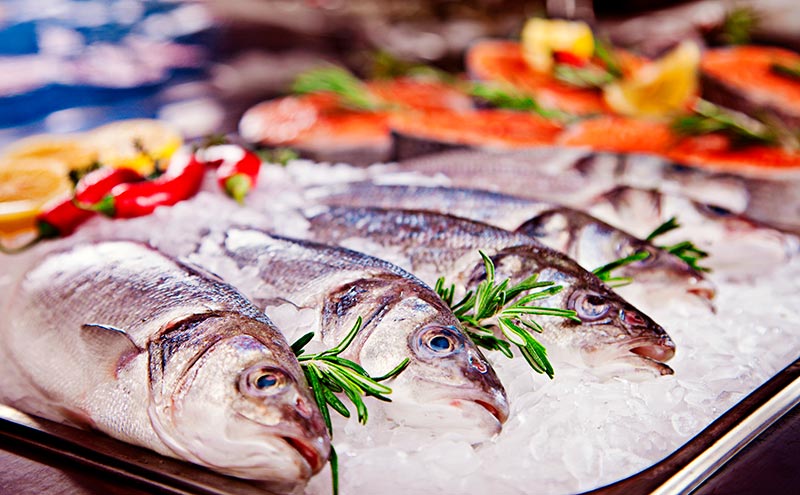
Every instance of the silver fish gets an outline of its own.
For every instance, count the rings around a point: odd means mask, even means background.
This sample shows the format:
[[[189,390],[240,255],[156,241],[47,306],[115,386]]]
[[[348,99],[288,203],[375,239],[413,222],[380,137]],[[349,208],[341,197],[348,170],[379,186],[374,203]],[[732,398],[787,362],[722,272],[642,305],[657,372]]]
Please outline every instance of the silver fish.
[[[592,365],[624,363],[630,369],[671,375],[672,369],[663,363],[674,355],[675,345],[665,331],[647,316],[622,299],[595,276],[564,255],[540,244],[526,236],[465,219],[431,212],[369,208],[331,207],[322,212],[309,212],[310,235],[319,240],[355,246],[374,255],[396,260],[430,284],[441,275],[460,286],[473,287],[486,275],[478,250],[482,250],[495,261],[498,279],[510,278],[515,283],[537,272],[540,280],[554,282],[565,287],[561,292],[542,301],[542,305],[575,310],[582,323],[554,317],[542,317],[541,322],[545,329],[544,338],[578,354],[586,364]]]
[[[759,222],[721,207],[700,203],[680,195],[665,193],[653,189],[647,190],[623,186],[619,186],[593,200],[589,208],[592,213],[612,224],[623,224],[637,235],[647,235],[654,227],[675,216],[681,225],[680,229],[665,234],[658,242],[669,244],[689,239],[701,248],[713,254],[702,262],[712,268],[731,273],[757,272],[781,265],[798,252],[798,241],[796,237],[771,228]]]
[[[621,267],[614,271],[615,276],[632,277],[636,282],[679,289],[709,300],[716,294],[714,287],[701,272],[691,267],[682,259],[626,232],[583,212],[554,204],[500,193],[476,189],[398,185],[382,185],[366,182],[360,182],[310,190],[309,195],[322,204],[390,208],[411,208],[448,214],[483,222],[506,229],[511,229],[532,237],[549,247],[566,254],[588,270],[592,270],[637,252],[648,252],[648,258]]]
[[[396,165],[392,170],[404,172],[416,172],[430,176],[446,176],[454,186],[489,189],[543,201],[550,201],[583,210],[595,197],[618,186],[658,190],[665,193],[683,196],[700,203],[717,206],[756,220],[769,227],[792,233],[800,233],[800,179],[796,176],[781,176],[777,174],[765,177],[742,176],[678,164],[654,155],[605,153],[576,148],[546,147],[532,150],[501,152],[462,150],[445,152],[404,161]]]
[[[278,314],[276,308],[288,304],[299,310],[310,309],[317,315],[314,329],[328,348],[340,341],[360,316],[363,320],[362,330],[343,356],[358,362],[373,376],[384,375],[406,358],[411,359],[408,367],[392,381],[392,406],[385,408],[388,415],[406,424],[441,427],[445,423],[449,431],[459,429],[481,437],[497,433],[508,416],[508,404],[504,389],[493,369],[475,345],[462,333],[458,320],[437,294],[417,278],[398,267],[379,259],[346,249],[283,237],[252,229],[230,228],[219,240],[219,249],[236,264],[238,272],[229,276],[238,278],[249,271],[255,279],[246,285],[253,286],[251,297],[269,314]],[[298,317],[294,313],[282,327],[292,333],[292,321]]]
[[[289,346],[270,320],[231,286],[140,244],[128,242],[107,242],[80,246],[46,256],[19,280],[4,309],[0,330],[0,399],[12,407],[59,422],[95,429],[122,440],[232,476],[292,484],[303,482],[322,468],[331,448],[325,425],[305,382],[303,373]]]

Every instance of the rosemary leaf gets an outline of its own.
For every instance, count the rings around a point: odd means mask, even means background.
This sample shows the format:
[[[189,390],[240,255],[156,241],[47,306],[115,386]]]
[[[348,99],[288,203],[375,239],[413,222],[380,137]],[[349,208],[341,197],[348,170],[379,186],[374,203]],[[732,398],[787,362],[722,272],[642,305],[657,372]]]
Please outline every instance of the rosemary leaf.
[[[796,80],[800,80],[800,64],[795,64],[791,66],[779,63],[774,63],[770,67],[771,71],[776,74]]]
[[[613,81],[617,78],[606,70],[596,66],[590,65],[583,67],[577,67],[565,64],[556,64],[554,67],[554,77],[559,80],[568,84],[581,88],[601,88]]]
[[[737,144],[752,144],[750,143],[773,145],[778,142],[779,131],[775,128],[751,117],[742,113],[720,107],[706,100],[698,99],[692,108],[693,114],[677,117],[672,124],[672,128],[679,134],[690,136],[700,135],[718,132],[727,135]]]
[[[612,261],[593,270],[593,273],[601,280],[605,282],[611,279],[611,272],[614,270],[626,265],[645,259],[651,255],[647,251],[638,251],[628,256]]]
[[[304,94],[320,92],[330,92],[339,96],[343,104],[354,109],[368,111],[375,111],[380,107],[379,103],[363,82],[346,70],[338,67],[326,67],[310,70],[299,75],[295,80],[292,86],[292,92],[296,94]]]

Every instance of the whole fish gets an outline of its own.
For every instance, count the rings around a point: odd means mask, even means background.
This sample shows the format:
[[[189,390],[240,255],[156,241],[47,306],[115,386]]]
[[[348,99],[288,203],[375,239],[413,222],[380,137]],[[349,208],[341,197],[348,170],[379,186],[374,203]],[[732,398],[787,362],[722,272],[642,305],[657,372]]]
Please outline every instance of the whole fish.
[[[107,242],[82,245],[46,256],[19,280],[4,308],[0,331],[0,399],[6,404],[32,414],[80,427],[95,429],[125,441],[232,476],[283,483],[304,482],[325,464],[330,448],[326,427],[306,384],[300,366],[280,332],[264,314],[228,284],[140,244],[128,242]]]
[[[797,175],[757,177],[735,175],[675,163],[658,156],[632,153],[615,153],[595,152],[579,148],[545,147],[521,151],[492,152],[472,150],[460,150],[444,152],[403,161],[390,170],[402,172],[415,172],[429,176],[445,176],[451,181],[449,185],[494,190],[542,201],[549,201],[576,208],[584,209],[597,196],[618,186],[627,186],[644,189],[656,189],[664,193],[684,196],[700,203],[721,207],[759,222],[768,227],[792,233],[800,233],[800,179]]]
[[[626,370],[647,371],[662,375],[674,372],[663,362],[674,356],[675,344],[661,327],[612,291],[595,276],[563,254],[535,242],[529,237],[466,219],[425,211],[367,208],[329,207],[323,211],[308,211],[310,235],[316,239],[354,247],[397,262],[430,284],[441,276],[460,286],[473,288],[485,275],[484,266],[477,250],[483,250],[495,262],[498,281],[509,277],[514,284],[538,272],[540,281],[552,281],[564,288],[561,292],[540,302],[545,306],[575,310],[582,323],[555,317],[541,317],[544,338],[578,354],[587,365],[624,364]]]
[[[280,308],[289,305],[293,308],[280,326],[286,332],[304,333],[299,313],[310,308],[315,316],[310,326],[328,348],[337,345],[361,316],[363,327],[343,356],[358,362],[373,376],[385,375],[407,357],[410,361],[406,369],[391,382],[393,404],[385,409],[388,415],[406,424],[442,427],[445,423],[449,432],[458,429],[483,437],[497,433],[508,416],[508,404],[504,389],[493,369],[472,341],[463,334],[457,319],[437,294],[417,278],[398,267],[382,260],[346,249],[300,240],[291,239],[252,229],[231,228],[215,239],[207,238],[204,244],[204,254],[209,257],[215,248],[236,263],[218,266],[227,279],[246,280],[252,291],[248,295],[270,315],[282,314]]]
[[[597,197],[591,202],[590,211],[596,216],[616,225],[624,224],[636,235],[646,235],[656,226],[673,217],[678,218],[681,228],[667,233],[658,239],[658,243],[673,244],[689,238],[700,248],[710,252],[711,256],[702,262],[710,267],[730,274],[757,273],[765,269],[778,266],[790,259],[798,250],[798,240],[795,236],[778,231],[752,219],[724,208],[700,203],[680,195],[665,193],[652,189],[647,190],[624,186],[620,186]]]
[[[331,205],[417,209],[451,214],[460,217],[483,222],[506,229],[511,229],[532,237],[549,247],[566,254],[590,271],[637,252],[648,252],[647,259],[622,266],[614,271],[614,276],[630,277],[637,282],[680,289],[708,300],[713,298],[715,291],[713,286],[700,271],[692,268],[682,259],[626,232],[581,211],[553,204],[500,193],[476,189],[398,185],[381,185],[368,182],[359,182],[310,190],[310,196],[322,204]]]

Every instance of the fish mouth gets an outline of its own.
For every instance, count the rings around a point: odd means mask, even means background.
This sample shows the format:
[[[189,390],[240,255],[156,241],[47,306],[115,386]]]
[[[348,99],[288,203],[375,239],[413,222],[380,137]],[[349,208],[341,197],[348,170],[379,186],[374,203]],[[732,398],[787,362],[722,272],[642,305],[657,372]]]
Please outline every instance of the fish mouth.
[[[486,401],[476,399],[474,402],[488,411],[500,424],[504,424],[508,417],[508,407],[504,406],[496,407],[496,405]]]
[[[320,452],[307,442],[298,438],[290,437],[283,437],[283,440],[291,447],[296,450],[305,461],[311,469],[312,473],[316,473],[320,471],[324,465],[325,462]]]
[[[670,367],[664,363],[674,357],[675,351],[675,343],[667,336],[656,339],[634,339],[623,348],[628,353],[634,354],[636,359],[639,360],[648,367],[652,368],[661,375],[669,375],[675,372]],[[622,358],[631,358],[630,354],[622,354]]]

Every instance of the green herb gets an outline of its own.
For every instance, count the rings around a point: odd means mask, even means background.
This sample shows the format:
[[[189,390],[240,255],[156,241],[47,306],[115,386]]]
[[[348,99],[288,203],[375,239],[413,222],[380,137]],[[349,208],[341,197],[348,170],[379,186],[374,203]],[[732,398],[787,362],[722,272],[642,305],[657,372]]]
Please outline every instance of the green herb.
[[[458,81],[455,76],[447,72],[432,66],[400,59],[386,50],[379,50],[373,54],[372,59],[371,77],[375,79],[393,79],[401,77],[407,77],[424,79],[454,84]]]
[[[739,144],[748,144],[755,143],[771,145],[778,143],[779,131],[775,128],[742,113],[720,107],[708,101],[699,99],[692,108],[693,114],[679,117],[673,121],[672,128],[678,133],[684,135],[701,135],[711,133],[723,133]]]
[[[671,246],[658,246],[659,248],[677,256],[683,260],[693,268],[699,271],[710,272],[710,268],[698,265],[698,262],[708,256],[707,252],[699,248],[690,241],[683,241]],[[664,234],[680,227],[676,217],[671,217],[651,232],[645,239],[651,241]]]
[[[757,29],[760,19],[753,9],[746,7],[738,7],[727,12],[719,30],[718,38],[722,43],[736,45],[747,44],[751,41],[752,33]]]
[[[499,108],[522,111],[529,111],[551,120],[557,120],[566,123],[577,119],[575,116],[559,110],[543,108],[532,96],[523,94],[511,89],[480,83],[473,83],[469,89],[470,95],[484,100],[493,106]]]
[[[292,86],[292,91],[296,94],[304,94],[322,92],[330,92],[338,95],[344,105],[354,109],[366,111],[374,111],[380,108],[381,104],[370,92],[366,85],[347,70],[337,67],[327,67],[310,70],[299,75],[295,80]]]
[[[78,182],[84,177],[95,170],[103,167],[99,162],[95,161],[90,164],[84,167],[79,168],[75,169],[69,171],[69,180],[71,181],[73,188],[77,186]]]
[[[657,227],[645,238],[647,241],[651,241],[660,236],[666,233],[676,229],[680,227],[680,225],[677,221],[677,217],[674,216],[669,219]]]
[[[498,284],[495,280],[495,267],[491,259],[481,250],[480,254],[484,262],[486,277],[478,286],[474,292],[470,290],[459,302],[454,302],[455,285],[447,286],[443,277],[437,280],[435,290],[450,307],[464,327],[467,334],[477,346],[502,352],[507,358],[512,358],[511,344],[516,346],[531,368],[538,373],[544,373],[551,378],[555,375],[552,366],[547,358],[546,349],[532,336],[531,332],[541,333],[542,327],[530,317],[537,315],[557,316],[580,322],[573,310],[535,306],[531,303],[558,293],[564,288],[549,281],[537,282],[538,273],[511,287],[508,279]],[[495,335],[493,331],[496,323],[504,339]],[[535,292],[529,292],[536,289],[542,289]]]
[[[361,328],[362,320],[359,316],[357,321],[341,342],[331,349],[315,354],[305,354],[304,348],[313,338],[314,332],[306,333],[291,345],[291,349],[297,357],[330,434],[333,435],[329,406],[344,417],[350,418],[351,412],[336,394],[343,393],[356,408],[358,420],[361,424],[366,424],[368,417],[368,412],[362,397],[371,396],[386,402],[392,401],[386,395],[391,394],[391,389],[380,382],[399,375],[409,364],[409,358],[405,359],[396,367],[381,377],[371,377],[359,364],[338,356],[348,348]],[[331,466],[334,495],[338,494],[338,457],[332,445],[329,460]]]
[[[595,65],[589,65],[582,67],[578,67],[567,64],[555,64],[553,75],[558,80],[580,88],[601,88],[618,78],[611,73],[611,72]]]
[[[796,64],[792,66],[779,63],[773,63],[770,67],[771,71],[779,75],[797,80],[800,80],[800,63]]]
[[[633,280],[629,277],[612,277],[611,272],[616,269],[629,264],[646,259],[651,255],[645,251],[638,251],[630,255],[611,262],[597,268],[591,273],[593,273],[604,282],[613,287],[619,287],[630,284]]]
[[[265,162],[279,164],[283,166],[287,165],[289,161],[295,160],[300,157],[299,153],[294,149],[286,147],[277,147],[279,148],[267,149],[262,149],[255,151],[255,152],[260,159]]]
[[[610,43],[606,40],[597,36],[595,39],[594,52],[594,56],[602,62],[608,74],[614,78],[621,78],[623,75],[621,64],[616,56]]]

